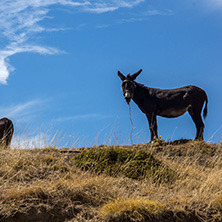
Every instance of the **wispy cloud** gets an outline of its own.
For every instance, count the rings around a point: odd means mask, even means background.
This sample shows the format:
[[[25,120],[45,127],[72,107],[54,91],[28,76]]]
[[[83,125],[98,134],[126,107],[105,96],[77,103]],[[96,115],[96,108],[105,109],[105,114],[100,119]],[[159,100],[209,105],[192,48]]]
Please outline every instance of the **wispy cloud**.
[[[51,17],[48,16],[50,10],[50,6],[55,5],[59,5],[67,7],[77,8],[83,12],[99,13],[103,13],[116,10],[120,8],[130,8],[135,6],[144,1],[145,0],[117,0],[119,1],[113,0],[81,0],[77,1],[71,0],[36,0],[32,1],[28,0],[5,0],[0,2],[0,36],[4,41],[5,45],[2,45],[0,49],[0,84],[7,84],[7,80],[9,76],[10,72],[14,70],[9,62],[9,58],[13,55],[18,53],[31,52],[48,55],[57,54],[64,51],[51,47],[35,44],[34,39],[35,35],[44,32],[61,31],[65,28],[53,27],[45,27],[39,24],[40,22]]]
[[[41,122],[42,114],[44,112],[51,106],[46,106],[51,102],[52,98],[48,99],[36,99],[29,101],[13,105],[7,106],[0,106],[0,116],[10,118],[13,122],[15,131],[13,137],[11,147],[16,149],[20,149],[41,148],[48,146],[52,146],[56,141],[56,135],[52,136],[50,125],[50,121]],[[38,120],[36,125],[36,119]]]
[[[147,11],[143,14],[149,16],[157,16],[155,15],[166,16],[173,15],[174,14],[172,10],[166,9],[168,10],[160,10],[152,9]]]
[[[120,1],[112,0],[106,0],[102,1],[93,1],[95,2],[88,5],[85,7],[84,8],[85,11],[96,13],[100,13],[111,12],[116,10],[120,8],[131,8],[145,1],[146,0],[118,0]]]
[[[85,5],[86,3],[81,3],[62,0],[38,0],[34,1],[24,0],[6,0],[0,2],[0,28],[1,36],[6,40],[6,44],[0,51],[0,83],[6,84],[10,73],[13,69],[9,62],[9,58],[13,55],[18,53],[31,52],[42,54],[46,54],[50,55],[60,53],[63,51],[50,47],[37,45],[34,43],[29,42],[31,37],[38,33],[49,31],[59,31],[60,29],[45,28],[39,25],[39,22],[47,18],[48,11],[47,7],[53,4],[59,4],[75,6]]]
[[[5,117],[4,116],[9,118],[16,119],[17,124],[18,123],[22,123],[26,122],[31,121],[31,119],[38,115],[38,112],[40,112],[40,108],[38,107],[42,107],[47,101],[48,100],[34,100],[23,103],[14,105],[7,107],[0,107],[0,116],[3,117]]]
[[[0,50],[0,83],[5,84],[7,84],[7,80],[9,76],[10,72],[12,72],[14,69],[12,65],[10,65],[9,61],[9,57],[13,55],[18,53],[29,52],[37,53],[46,55],[50,55],[54,54],[63,53],[64,51],[56,49],[56,48],[44,46],[35,45],[27,44],[23,45],[19,45],[15,42],[14,42],[12,43],[11,43],[2,50]]]
[[[11,147],[14,148],[40,148],[45,146],[48,145],[49,137],[49,133],[48,131],[44,132],[42,132],[41,125],[41,121],[39,126],[33,125],[36,119],[39,118],[42,112],[42,109],[46,109],[46,104],[48,104],[49,100],[45,100],[35,99],[37,100],[33,100],[22,103],[9,106],[0,107],[0,116],[10,118],[13,122],[15,131],[12,142]]]
[[[88,114],[76,115],[72,116],[60,117],[54,120],[57,122],[73,121],[78,121],[76,120],[80,121],[79,120],[83,121],[95,119],[103,119],[112,118],[112,116],[108,115],[93,113]]]
[[[126,18],[120,19],[111,24],[100,24],[95,27],[98,28],[107,28],[114,25],[120,25],[125,23],[129,23],[140,22],[148,20],[150,16],[169,16],[174,15],[173,11],[171,10],[165,9],[167,10],[161,10],[151,9],[146,11],[139,13],[141,14],[133,14],[132,17],[128,18]]]

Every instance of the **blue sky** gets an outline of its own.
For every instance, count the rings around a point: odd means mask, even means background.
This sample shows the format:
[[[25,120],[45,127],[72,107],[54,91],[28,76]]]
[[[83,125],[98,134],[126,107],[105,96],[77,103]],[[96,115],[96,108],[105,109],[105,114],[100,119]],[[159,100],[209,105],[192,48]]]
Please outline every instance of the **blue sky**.
[[[222,0],[189,0],[183,1],[171,0],[167,1],[163,0],[91,0],[85,1],[63,0],[2,0],[0,4],[0,89],[1,96],[0,116],[6,116],[14,121],[15,133],[13,140],[13,146],[19,143],[23,146],[35,146],[52,145],[72,147],[98,145],[103,143],[112,144],[130,144],[130,135],[131,127],[128,106],[125,102],[120,88],[121,82],[116,74],[119,69],[123,74],[134,73],[142,67],[143,71],[137,79],[137,81],[151,87],[162,88],[174,88],[191,84],[199,86],[206,91],[209,99],[209,109],[208,116],[205,122],[205,141],[220,142],[222,138],[221,98],[222,66]],[[195,135],[195,127],[189,115],[185,115],[174,119],[158,118],[158,133],[166,140],[173,140],[183,138],[193,139]],[[133,131],[133,143],[144,143],[150,141],[150,135],[146,118],[135,104],[131,102],[133,123],[137,127]]]

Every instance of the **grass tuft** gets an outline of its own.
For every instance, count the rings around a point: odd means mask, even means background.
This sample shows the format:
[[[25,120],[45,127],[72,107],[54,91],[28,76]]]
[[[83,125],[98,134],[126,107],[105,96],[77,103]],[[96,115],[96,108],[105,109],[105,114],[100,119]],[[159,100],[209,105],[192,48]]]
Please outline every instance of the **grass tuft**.
[[[84,151],[77,155],[73,157],[74,164],[84,170],[89,170],[98,174],[104,174],[110,176],[123,176],[134,179],[140,179],[151,178],[157,182],[173,182],[176,178],[176,173],[163,163],[152,155],[149,151],[132,149],[127,149],[116,147],[107,147],[109,148],[96,149],[92,149]]]
[[[160,203],[155,201],[151,201],[140,198],[133,199],[129,198],[130,199],[122,200],[115,200],[111,202],[106,204],[101,208],[100,213],[102,216],[104,220],[109,221],[148,221],[160,220],[170,214],[170,212],[167,207]]]

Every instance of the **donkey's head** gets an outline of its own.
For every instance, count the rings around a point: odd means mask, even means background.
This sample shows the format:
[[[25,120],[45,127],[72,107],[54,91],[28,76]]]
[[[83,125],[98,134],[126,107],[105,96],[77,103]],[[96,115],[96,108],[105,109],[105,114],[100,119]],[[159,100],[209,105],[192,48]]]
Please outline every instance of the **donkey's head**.
[[[118,70],[118,75],[119,77],[122,81],[122,86],[123,94],[127,103],[128,104],[129,104],[134,95],[134,90],[135,92],[136,85],[134,81],[137,77],[142,71],[142,69],[139,70],[139,71],[131,75],[129,74],[126,76],[125,76],[119,71]]]

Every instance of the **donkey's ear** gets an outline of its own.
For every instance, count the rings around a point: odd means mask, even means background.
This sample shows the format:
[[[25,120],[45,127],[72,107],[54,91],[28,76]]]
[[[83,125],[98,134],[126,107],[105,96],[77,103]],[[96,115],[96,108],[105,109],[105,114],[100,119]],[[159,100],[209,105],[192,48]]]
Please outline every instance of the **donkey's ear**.
[[[130,80],[135,80],[137,77],[142,71],[142,69],[139,70],[139,71],[129,76]]]
[[[118,75],[121,80],[123,81],[127,78],[119,71],[118,71]]]

